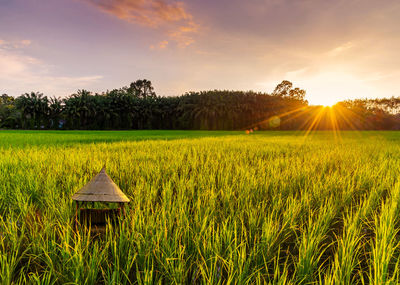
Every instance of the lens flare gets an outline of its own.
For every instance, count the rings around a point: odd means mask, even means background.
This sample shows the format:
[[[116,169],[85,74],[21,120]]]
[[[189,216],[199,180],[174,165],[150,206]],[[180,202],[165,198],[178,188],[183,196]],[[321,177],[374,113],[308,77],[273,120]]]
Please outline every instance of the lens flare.
[[[269,119],[269,124],[270,128],[275,128],[279,127],[281,123],[281,119],[277,116],[274,116]]]

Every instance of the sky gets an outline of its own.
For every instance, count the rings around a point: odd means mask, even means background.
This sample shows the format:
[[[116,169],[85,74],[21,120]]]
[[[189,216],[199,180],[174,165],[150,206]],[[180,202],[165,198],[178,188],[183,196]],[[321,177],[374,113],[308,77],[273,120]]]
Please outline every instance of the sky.
[[[306,99],[312,104],[330,105],[346,99],[400,96],[400,55],[400,1],[394,0],[191,0],[184,1],[158,0],[0,0],[0,92],[15,96],[32,91],[39,91],[48,96],[65,97],[81,89],[100,92],[126,86],[138,79],[151,80],[157,94],[164,96],[180,95],[189,91],[221,89],[270,92],[283,80],[290,80],[295,86],[307,90]]]

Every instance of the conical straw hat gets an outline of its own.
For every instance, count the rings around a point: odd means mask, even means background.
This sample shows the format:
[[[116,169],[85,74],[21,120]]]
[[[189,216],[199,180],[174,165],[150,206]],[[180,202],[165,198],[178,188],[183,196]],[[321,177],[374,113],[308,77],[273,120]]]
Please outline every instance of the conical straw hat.
[[[126,196],[107,174],[104,167],[92,180],[72,196],[72,199],[76,201],[97,202],[109,202],[124,203],[130,201]]]

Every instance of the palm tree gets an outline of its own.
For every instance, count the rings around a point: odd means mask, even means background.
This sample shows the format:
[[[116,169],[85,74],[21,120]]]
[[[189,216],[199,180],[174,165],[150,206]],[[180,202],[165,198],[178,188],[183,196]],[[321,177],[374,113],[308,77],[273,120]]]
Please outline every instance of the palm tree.
[[[16,105],[19,110],[21,110],[23,128],[27,128],[29,124],[29,128],[40,128],[45,121],[49,113],[49,102],[48,98],[41,93],[37,92],[33,92],[29,93],[25,93],[16,99]]]
[[[65,110],[67,117],[68,124],[74,128],[81,129],[87,129],[93,126],[96,113],[96,105],[94,97],[89,91],[85,90],[78,90],[77,94],[72,94],[70,97],[64,100]]]
[[[49,115],[48,126],[51,128],[58,128],[59,126],[59,122],[61,118],[61,115],[63,111],[63,100],[62,100],[58,98],[52,97],[49,102]]]

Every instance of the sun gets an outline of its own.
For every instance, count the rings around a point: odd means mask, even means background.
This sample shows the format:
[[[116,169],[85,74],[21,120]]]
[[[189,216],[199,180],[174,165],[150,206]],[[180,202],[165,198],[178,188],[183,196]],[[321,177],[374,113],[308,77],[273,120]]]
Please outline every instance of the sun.
[[[310,106],[320,106],[326,108],[331,108],[338,104],[338,102],[337,101],[333,101],[328,99],[329,100],[325,100],[317,102],[312,102],[311,101]]]
[[[325,108],[330,108],[334,107],[337,103],[332,103],[328,104],[326,104],[320,105]]]
[[[321,96],[316,98],[314,97],[308,98],[309,105],[314,106],[332,107],[338,103],[338,98],[334,96],[330,96],[327,94],[329,96]]]

